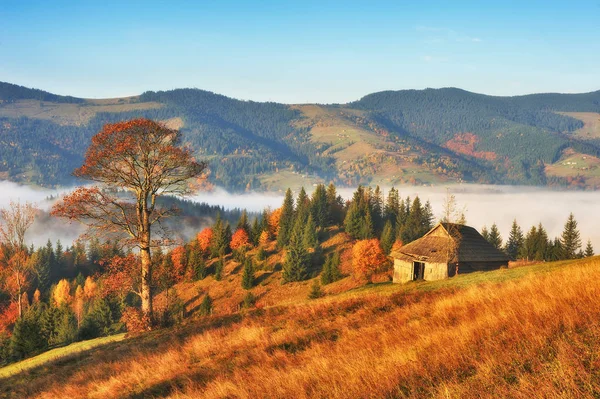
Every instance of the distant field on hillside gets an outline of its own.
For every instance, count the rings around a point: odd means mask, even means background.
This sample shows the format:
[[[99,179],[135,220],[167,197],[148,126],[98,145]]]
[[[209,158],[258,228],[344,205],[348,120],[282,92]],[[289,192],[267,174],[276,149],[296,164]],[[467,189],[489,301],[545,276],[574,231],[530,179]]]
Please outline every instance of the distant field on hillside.
[[[182,326],[152,332],[60,361],[53,361],[0,381],[0,394],[6,397],[62,398],[66,397],[115,398],[167,397],[172,398],[268,398],[318,398],[415,397],[419,398],[542,397],[593,397],[600,389],[600,364],[596,356],[600,347],[600,302],[596,299],[600,288],[600,257],[576,261],[549,263],[460,276],[445,281],[402,284],[376,284],[315,300],[304,299],[288,304],[189,320]]]
[[[572,117],[581,120],[584,124],[584,126],[576,130],[571,134],[582,139],[596,139],[600,138],[600,113],[590,112],[560,112],[560,114]]]

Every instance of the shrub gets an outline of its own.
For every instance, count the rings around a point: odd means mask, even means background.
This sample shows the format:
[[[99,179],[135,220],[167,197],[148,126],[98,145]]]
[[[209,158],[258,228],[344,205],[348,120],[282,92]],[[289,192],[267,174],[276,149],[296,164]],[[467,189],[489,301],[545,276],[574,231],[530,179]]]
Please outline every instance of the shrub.
[[[126,307],[124,311],[120,320],[124,323],[128,332],[134,334],[149,330],[151,324],[149,319],[147,315],[143,313],[140,309],[133,307]]]
[[[211,297],[207,294],[206,294],[199,308],[199,311],[200,315],[207,316],[211,314],[213,309],[213,302]]]

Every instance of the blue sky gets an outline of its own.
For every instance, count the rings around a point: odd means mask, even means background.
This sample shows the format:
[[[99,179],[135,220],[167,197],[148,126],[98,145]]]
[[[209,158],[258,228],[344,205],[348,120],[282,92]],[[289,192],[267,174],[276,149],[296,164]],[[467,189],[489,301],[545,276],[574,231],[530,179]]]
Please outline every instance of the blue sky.
[[[452,86],[486,94],[511,95],[538,92],[586,92],[600,89],[600,1],[410,1],[333,2],[305,0],[301,2],[265,1],[259,2],[225,1],[74,1],[0,0],[0,80],[63,94],[96,98],[132,95],[151,90],[196,87],[243,99],[292,103],[315,102],[348,102],[375,91]]]

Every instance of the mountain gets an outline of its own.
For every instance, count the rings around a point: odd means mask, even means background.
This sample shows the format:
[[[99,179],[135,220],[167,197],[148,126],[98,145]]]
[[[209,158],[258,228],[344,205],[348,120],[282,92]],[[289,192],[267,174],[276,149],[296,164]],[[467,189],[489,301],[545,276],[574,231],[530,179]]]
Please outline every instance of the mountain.
[[[91,137],[106,123],[137,117],[145,117],[163,121],[183,132],[185,141],[193,147],[198,157],[209,161],[212,181],[230,190],[277,189],[330,181],[345,185],[368,184],[431,184],[456,181],[489,183],[574,186],[584,188],[600,188],[600,91],[582,94],[538,94],[510,97],[487,96],[453,88],[417,90],[387,91],[370,94],[355,102],[333,105],[304,104],[296,105],[242,101],[198,89],[182,89],[145,93],[134,97],[96,100],[62,96],[6,83],[0,83],[0,178],[46,186],[73,183],[70,172],[80,165]]]

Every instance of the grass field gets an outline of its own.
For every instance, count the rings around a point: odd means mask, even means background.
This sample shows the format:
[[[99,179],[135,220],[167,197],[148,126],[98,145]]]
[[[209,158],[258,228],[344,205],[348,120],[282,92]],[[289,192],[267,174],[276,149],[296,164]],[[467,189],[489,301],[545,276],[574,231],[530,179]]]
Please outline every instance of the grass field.
[[[600,303],[597,299],[600,289],[600,257],[576,261],[540,264],[460,276],[444,281],[403,284],[373,284],[316,300],[297,300],[294,304],[269,306],[251,311],[193,319],[175,328],[155,331],[81,353],[77,357],[55,360],[0,380],[0,394],[6,397],[73,398],[134,398],[157,397],[184,398],[481,398],[560,398],[595,397],[600,390]]]
[[[572,133],[577,137],[583,139],[595,139],[600,138],[600,114],[592,112],[559,112],[559,114],[570,116],[574,118],[578,119],[584,122],[584,126]]]
[[[555,176],[567,178],[579,177],[580,179],[584,179],[585,183],[588,187],[592,187],[596,188],[600,187],[600,159],[593,156],[576,152],[571,149],[566,149],[563,153],[562,157],[555,163],[551,165],[547,165],[545,171],[548,176]]]

